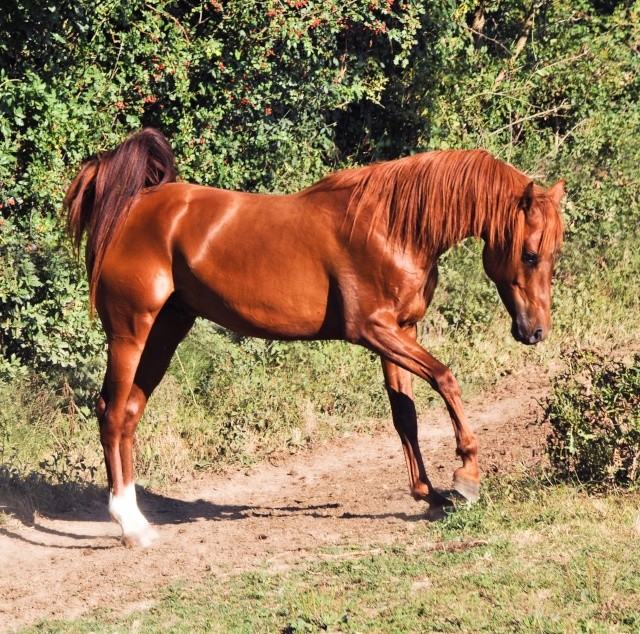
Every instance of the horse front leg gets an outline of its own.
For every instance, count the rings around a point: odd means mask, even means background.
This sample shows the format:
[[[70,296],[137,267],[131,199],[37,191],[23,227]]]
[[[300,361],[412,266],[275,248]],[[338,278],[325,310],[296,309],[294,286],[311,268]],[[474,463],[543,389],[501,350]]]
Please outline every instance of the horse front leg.
[[[416,416],[412,398],[408,399],[410,381],[401,373],[393,369],[394,365],[426,380],[442,396],[450,415],[456,439],[456,451],[464,464],[454,471],[454,488],[471,502],[477,500],[479,493],[480,474],[477,461],[478,447],[477,439],[470,427],[463,407],[458,383],[449,368],[442,364],[419,345],[415,339],[415,335],[401,328],[392,313],[379,313],[367,327],[363,343],[382,357],[388,386],[392,408],[398,409],[393,421],[401,436],[406,435],[408,441],[405,449],[411,483],[413,473],[418,474],[418,482],[424,477],[424,486],[416,485],[418,490],[433,491],[424,471],[414,428]]]

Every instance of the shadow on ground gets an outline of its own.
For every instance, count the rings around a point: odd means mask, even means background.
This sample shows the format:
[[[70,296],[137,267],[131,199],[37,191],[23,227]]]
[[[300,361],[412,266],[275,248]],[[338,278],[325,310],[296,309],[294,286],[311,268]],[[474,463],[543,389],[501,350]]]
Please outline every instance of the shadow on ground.
[[[64,520],[72,522],[110,522],[107,506],[108,495],[105,488],[92,483],[74,482],[51,483],[36,471],[23,476],[6,470],[0,470],[0,511],[25,527],[35,529],[38,533],[65,536],[73,540],[91,538],[92,536],[57,531],[41,520]],[[258,504],[236,505],[217,504],[202,499],[187,501],[170,497],[137,487],[137,493],[140,509],[154,525],[182,525],[200,520],[215,521],[233,521],[259,517],[305,516],[315,518],[323,518],[330,515],[345,521],[367,518],[385,520],[393,517],[408,522],[437,520],[443,516],[443,512],[435,512],[425,505],[424,510],[416,514],[398,513],[355,513],[342,510],[340,503],[311,504],[299,503],[283,506]],[[18,532],[7,527],[0,528],[1,534],[18,539],[26,539]]]
[[[107,494],[104,488],[91,483],[69,481],[53,483],[40,473],[33,471],[27,474],[22,474],[6,468],[0,468],[0,512],[10,516],[26,526],[32,526],[38,516],[55,518],[64,515],[73,515],[75,519],[97,521],[109,519],[106,509]]]

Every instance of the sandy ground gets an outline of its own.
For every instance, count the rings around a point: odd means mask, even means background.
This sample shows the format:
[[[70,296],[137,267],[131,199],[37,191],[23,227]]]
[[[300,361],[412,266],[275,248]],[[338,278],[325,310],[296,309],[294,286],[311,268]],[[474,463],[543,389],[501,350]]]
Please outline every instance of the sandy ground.
[[[148,605],[149,591],[176,579],[195,578],[207,572],[224,574],[266,566],[278,568],[302,560],[322,546],[346,542],[362,544],[402,542],[425,517],[426,506],[410,498],[400,443],[390,421],[388,431],[371,436],[351,436],[250,468],[184,483],[162,495],[139,490],[140,507],[161,534],[152,549],[128,550],[119,543],[119,528],[109,521],[105,503],[79,499],[74,509],[48,511],[38,509],[0,526],[0,631],[10,631],[46,618],[73,618],[93,608],[120,606],[123,613]],[[509,377],[494,389],[467,404],[467,410],[480,442],[481,468],[485,474],[512,470],[515,464],[536,462],[542,456],[545,432],[536,421],[549,386],[545,376],[525,374]],[[420,439],[430,477],[437,487],[450,488],[453,469],[458,465],[452,428],[444,407],[420,417]]]

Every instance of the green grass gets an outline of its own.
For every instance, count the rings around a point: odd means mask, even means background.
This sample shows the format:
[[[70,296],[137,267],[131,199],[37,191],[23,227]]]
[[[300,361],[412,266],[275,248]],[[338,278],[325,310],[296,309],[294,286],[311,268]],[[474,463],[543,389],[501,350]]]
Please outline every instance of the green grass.
[[[640,551],[637,547],[640,493],[617,493],[603,499],[567,486],[540,486],[534,478],[518,477],[489,483],[488,492],[477,506],[461,509],[439,524],[422,524],[401,543],[369,547],[347,544],[313,553],[284,571],[271,569],[268,562],[247,573],[204,576],[171,584],[151,596],[150,607],[122,616],[115,611],[100,610],[73,621],[44,621],[24,632],[155,632],[159,630],[177,632],[493,632],[636,632],[640,630]]]

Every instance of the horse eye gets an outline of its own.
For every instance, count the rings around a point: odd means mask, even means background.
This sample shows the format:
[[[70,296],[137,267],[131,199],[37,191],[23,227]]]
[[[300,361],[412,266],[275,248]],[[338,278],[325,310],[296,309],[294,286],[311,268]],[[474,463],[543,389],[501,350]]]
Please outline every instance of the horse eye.
[[[522,255],[522,260],[526,265],[534,267],[538,264],[538,256],[536,253],[529,251],[524,251]]]

